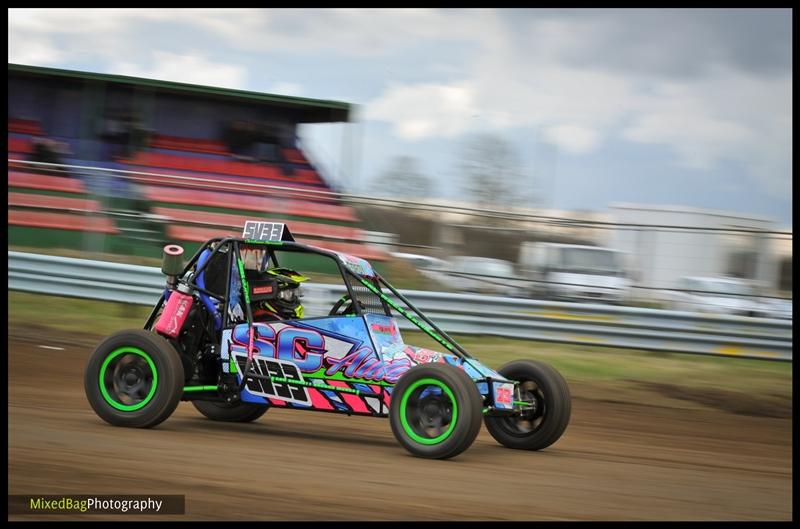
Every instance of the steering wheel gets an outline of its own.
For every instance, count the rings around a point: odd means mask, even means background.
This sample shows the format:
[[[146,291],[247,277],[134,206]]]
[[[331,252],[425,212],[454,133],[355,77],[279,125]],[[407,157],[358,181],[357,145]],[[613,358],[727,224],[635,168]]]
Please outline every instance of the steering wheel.
[[[356,314],[355,305],[352,300],[349,294],[345,294],[335,303],[329,312],[329,316],[345,315],[352,314]],[[358,303],[360,308],[363,310],[364,306],[360,301]]]

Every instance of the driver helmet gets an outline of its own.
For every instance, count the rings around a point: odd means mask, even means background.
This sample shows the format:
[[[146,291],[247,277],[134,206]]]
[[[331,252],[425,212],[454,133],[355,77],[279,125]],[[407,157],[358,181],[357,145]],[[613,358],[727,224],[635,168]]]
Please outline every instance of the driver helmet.
[[[277,285],[272,296],[258,303],[253,315],[261,317],[276,317],[280,319],[298,319],[304,316],[304,308],[300,300],[304,295],[301,288],[301,284],[309,279],[292,269],[281,267],[277,267],[266,270],[261,277],[276,281]]]

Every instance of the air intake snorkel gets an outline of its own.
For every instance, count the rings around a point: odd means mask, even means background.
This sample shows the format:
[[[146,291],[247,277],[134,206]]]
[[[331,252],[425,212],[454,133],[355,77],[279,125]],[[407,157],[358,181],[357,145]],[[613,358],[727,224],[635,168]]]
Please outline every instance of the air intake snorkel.
[[[185,322],[193,303],[192,291],[183,285],[178,286],[178,278],[183,271],[182,257],[184,249],[177,245],[166,245],[163,251],[163,258],[161,271],[167,276],[165,298],[167,300],[161,315],[155,327],[157,332],[170,338],[177,338]]]
[[[177,283],[178,276],[183,272],[183,257],[184,249],[180,246],[172,244],[164,247],[163,252],[163,257],[161,269],[162,273],[167,276],[166,286],[168,291],[175,290]]]

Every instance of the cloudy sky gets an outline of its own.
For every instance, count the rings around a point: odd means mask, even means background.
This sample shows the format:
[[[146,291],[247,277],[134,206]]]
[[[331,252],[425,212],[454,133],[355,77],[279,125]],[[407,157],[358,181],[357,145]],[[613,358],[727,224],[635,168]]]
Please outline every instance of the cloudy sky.
[[[303,132],[314,153],[351,187],[364,188],[398,155],[419,157],[422,171],[435,180],[438,195],[458,198],[458,167],[462,145],[475,133],[492,133],[512,144],[522,157],[524,175],[510,184],[545,207],[602,211],[615,202],[681,205],[737,211],[770,217],[785,225],[791,222],[792,30],[791,10],[562,10],[518,9],[158,10],[14,10],[9,11],[8,62],[139,76],[357,103],[357,126],[315,126]]]

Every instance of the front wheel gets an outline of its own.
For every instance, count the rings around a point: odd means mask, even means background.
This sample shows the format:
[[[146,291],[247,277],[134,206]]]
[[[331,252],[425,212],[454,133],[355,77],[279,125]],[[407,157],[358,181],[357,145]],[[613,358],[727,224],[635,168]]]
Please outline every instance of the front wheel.
[[[454,457],[468,448],[474,441],[480,429],[482,413],[482,398],[473,380],[462,370],[448,364],[430,363],[416,366],[410,369],[399,379],[392,392],[389,418],[393,433],[402,446],[415,456],[440,459]]]
[[[518,393],[515,400],[528,403],[520,412],[512,416],[486,416],[484,419],[487,429],[494,439],[504,446],[517,449],[538,450],[548,447],[559,439],[568,425],[571,413],[571,399],[568,385],[564,379],[555,369],[544,363],[532,360],[518,360],[509,363],[497,370],[504,377],[518,382]]]
[[[254,421],[263,415],[269,408],[268,406],[245,402],[238,402],[232,403],[209,401],[197,400],[192,402],[195,408],[203,415],[209,419],[217,421],[230,422],[250,422]]]
[[[166,339],[152,332],[144,330],[128,330],[115,333],[102,342],[91,355],[85,371],[84,382],[86,396],[91,406],[100,418],[113,425],[144,428],[152,427],[162,422],[172,414],[180,401],[183,392],[184,370],[178,353]]]

